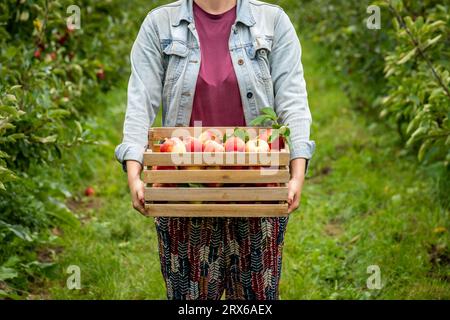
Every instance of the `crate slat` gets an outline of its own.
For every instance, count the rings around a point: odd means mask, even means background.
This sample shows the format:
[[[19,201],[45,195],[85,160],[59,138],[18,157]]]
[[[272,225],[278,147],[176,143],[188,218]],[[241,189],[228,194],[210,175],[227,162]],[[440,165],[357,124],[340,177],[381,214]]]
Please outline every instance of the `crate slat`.
[[[289,171],[286,169],[267,169],[261,170],[257,169],[247,170],[240,170],[221,169],[217,170],[144,170],[144,182],[147,183],[284,183],[289,181]],[[264,174],[260,172],[264,170]]]
[[[270,217],[287,216],[288,204],[286,203],[281,203],[279,204],[146,204],[146,213],[150,216],[181,217]]]
[[[144,154],[144,165],[149,166],[157,165],[162,166],[206,166],[210,165],[239,166],[256,166],[260,165],[265,166],[285,166],[289,165],[290,155],[288,151],[262,153],[252,152],[222,152],[213,154],[209,154],[200,152],[192,152],[180,154],[166,153],[159,153],[159,146],[153,146],[153,152],[147,150]]]
[[[148,201],[231,201],[235,202],[244,201],[271,201],[286,200],[288,195],[288,187],[239,187],[217,188],[177,188],[179,187],[169,188],[164,187],[158,188],[151,188],[149,187],[145,189],[145,200]]]

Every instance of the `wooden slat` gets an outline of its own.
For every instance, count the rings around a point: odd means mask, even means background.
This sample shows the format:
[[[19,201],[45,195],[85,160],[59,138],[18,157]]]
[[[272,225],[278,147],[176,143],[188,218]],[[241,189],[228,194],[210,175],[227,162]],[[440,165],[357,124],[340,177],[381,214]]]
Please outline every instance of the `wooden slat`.
[[[153,136],[153,132],[154,132],[151,128],[148,132],[148,137],[149,145],[152,145],[154,140]]]
[[[268,217],[287,216],[288,204],[286,203],[281,203],[279,204],[146,204],[146,212],[148,216],[186,217]]]
[[[145,188],[145,200],[148,201],[231,201],[235,202],[244,201],[271,201],[286,200],[288,193],[288,187],[242,187],[208,188],[168,188],[163,187],[159,188]]]
[[[236,166],[255,166],[259,165],[266,166],[289,166],[290,156],[289,152],[270,152],[266,153],[248,152],[238,152],[234,153],[226,152],[215,153],[215,154],[197,152],[178,154],[154,152],[145,151],[144,156],[144,165],[149,166],[157,165],[162,166],[204,166],[213,165]],[[160,151],[155,148],[153,151]]]
[[[268,169],[261,170],[257,169],[247,170],[224,170],[144,170],[144,182],[147,183],[281,183],[288,182],[290,177],[288,169],[280,169],[276,170]],[[265,174],[261,174],[263,170]]]
[[[175,136],[178,137],[193,136],[198,137],[203,131],[210,130],[216,130],[223,134],[226,132],[233,133],[235,127],[153,127],[155,128],[150,128],[150,132],[151,130],[153,135],[152,138],[154,140],[161,140]],[[260,130],[266,130],[271,128],[265,127],[242,127],[242,129],[247,130],[250,134],[253,132],[257,133]]]

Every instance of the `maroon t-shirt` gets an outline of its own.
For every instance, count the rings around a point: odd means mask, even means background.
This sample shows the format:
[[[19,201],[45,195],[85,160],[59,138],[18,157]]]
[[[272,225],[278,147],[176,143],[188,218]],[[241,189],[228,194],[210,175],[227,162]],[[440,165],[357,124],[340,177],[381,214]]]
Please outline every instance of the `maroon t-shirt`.
[[[196,28],[199,36],[201,52],[201,64],[194,97],[193,106],[190,122],[190,126],[194,126],[194,121],[202,121],[202,126],[245,126],[245,121],[237,78],[233,67],[229,49],[229,41],[231,28],[236,19],[236,7],[224,13],[217,15],[211,14],[205,11],[194,2],[193,7]]]

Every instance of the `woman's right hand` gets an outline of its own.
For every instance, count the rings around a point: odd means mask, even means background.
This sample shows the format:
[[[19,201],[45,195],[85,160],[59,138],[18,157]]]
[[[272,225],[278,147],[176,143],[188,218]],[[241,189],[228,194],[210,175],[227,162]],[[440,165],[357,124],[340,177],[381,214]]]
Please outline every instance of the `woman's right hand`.
[[[141,180],[140,176],[142,169],[142,167],[140,163],[136,161],[128,161],[126,162],[128,178],[128,183],[132,200],[133,208],[140,212],[141,214],[146,215],[145,208],[144,191],[145,183]]]

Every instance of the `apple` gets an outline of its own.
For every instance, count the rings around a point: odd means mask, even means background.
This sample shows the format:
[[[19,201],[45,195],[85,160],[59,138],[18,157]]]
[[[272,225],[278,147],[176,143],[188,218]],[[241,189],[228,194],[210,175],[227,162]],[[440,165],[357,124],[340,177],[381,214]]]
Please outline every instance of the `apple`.
[[[152,169],[155,170],[177,170],[177,167],[173,166],[153,166]]]
[[[269,143],[269,139],[272,134],[272,129],[264,129],[263,131],[262,129],[259,135],[259,139],[266,141],[268,143],[270,150],[279,150],[280,148],[284,148],[284,140],[280,137],[274,141]]]
[[[228,152],[244,152],[246,147],[246,145],[244,141],[241,138],[233,136],[233,137],[228,138],[225,143],[225,151]]]
[[[204,152],[224,152],[225,150],[224,146],[221,144],[213,140],[209,140],[204,143]]]
[[[217,132],[210,129],[206,130],[207,131],[202,132],[198,138],[204,145],[207,141],[214,141],[220,143],[221,143],[223,138],[219,131],[217,131]]]
[[[278,183],[259,183],[255,184],[255,187],[278,187],[281,185]]]
[[[185,143],[186,151],[189,152],[203,152],[204,148],[204,145],[201,140],[193,137],[187,137],[184,142]]]
[[[84,194],[86,195],[84,196],[90,197],[94,195],[95,193],[95,189],[94,191],[93,187],[90,186],[86,188]]]
[[[97,78],[100,80],[104,80],[105,78],[105,73],[103,69],[101,68],[102,69],[98,69],[96,73]]]
[[[185,153],[186,151],[186,147],[184,143],[178,138],[176,137],[171,137],[173,138],[165,139],[164,143],[160,146],[160,152],[168,152],[181,153]]]
[[[253,140],[249,140],[246,144],[246,151],[249,152],[269,152],[270,150],[269,144],[264,140],[260,139],[251,139]]]
[[[59,36],[58,40],[57,40],[60,45],[64,45],[65,41],[66,42],[68,34],[67,33],[61,36]]]
[[[41,57],[42,50],[41,48],[37,48],[34,53],[34,57],[38,59]]]

